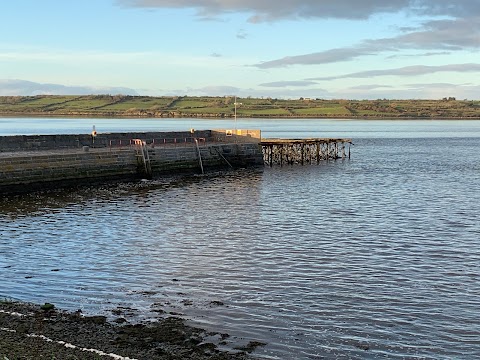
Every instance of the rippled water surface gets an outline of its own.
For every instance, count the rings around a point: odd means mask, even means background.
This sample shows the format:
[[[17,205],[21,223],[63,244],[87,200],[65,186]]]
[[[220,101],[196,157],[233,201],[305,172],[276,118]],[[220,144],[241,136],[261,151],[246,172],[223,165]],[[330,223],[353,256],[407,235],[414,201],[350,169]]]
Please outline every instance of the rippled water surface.
[[[480,130],[477,121],[469,125],[469,137],[464,137],[464,129],[440,131],[441,136],[423,131],[425,123],[420,123],[415,136],[405,137],[386,136],[356,137],[351,160],[325,163],[313,166],[278,167],[183,178],[167,178],[135,184],[124,184],[3,198],[0,207],[0,295],[38,303],[51,302],[68,309],[82,308],[87,313],[107,313],[119,306],[128,307],[135,318],[148,319],[158,317],[158,310],[180,314],[198,325],[233,335],[226,345],[235,346],[253,340],[267,342],[254,354],[267,359],[454,359],[480,358],[480,323],[477,318],[480,301]]]

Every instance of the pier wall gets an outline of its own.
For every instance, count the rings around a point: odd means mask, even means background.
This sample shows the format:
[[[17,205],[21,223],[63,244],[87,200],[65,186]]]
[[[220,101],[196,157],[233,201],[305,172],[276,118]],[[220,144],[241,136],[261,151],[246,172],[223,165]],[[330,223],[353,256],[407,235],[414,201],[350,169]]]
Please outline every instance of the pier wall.
[[[48,184],[54,185],[81,183],[90,180],[121,178],[128,178],[133,179],[137,173],[137,165],[135,156],[131,150],[115,150],[111,151],[82,152],[40,153],[36,154],[28,153],[21,153],[0,158],[0,194],[4,190],[27,190],[41,187]]]
[[[226,168],[231,166],[236,167],[258,166],[263,164],[263,155],[261,147],[257,144],[249,143],[224,144],[200,146],[199,148],[203,166],[206,168]],[[153,174],[164,172],[163,171],[186,169],[185,170],[200,170],[198,151],[197,148],[193,147],[180,147],[174,148],[160,147],[149,150]]]
[[[83,135],[53,135],[0,137],[0,193],[29,191],[36,188],[104,181],[110,179],[130,179],[144,177],[144,163],[136,146],[132,143],[131,139],[142,139],[146,144],[153,176],[183,172],[201,173],[200,156],[204,169],[257,166],[263,165],[262,149],[259,143],[259,132],[242,135],[233,136],[225,136],[225,131],[207,131],[195,132],[195,139],[190,132],[109,134],[96,137],[94,144],[82,143]],[[198,140],[198,146],[194,139]]]

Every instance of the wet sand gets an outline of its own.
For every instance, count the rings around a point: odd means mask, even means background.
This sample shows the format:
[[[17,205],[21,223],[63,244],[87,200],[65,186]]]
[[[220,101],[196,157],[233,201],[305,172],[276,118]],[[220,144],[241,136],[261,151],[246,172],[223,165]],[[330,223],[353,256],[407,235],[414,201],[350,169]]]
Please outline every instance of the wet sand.
[[[229,335],[209,332],[186,325],[181,318],[169,317],[149,324],[130,324],[121,318],[117,319],[118,323],[110,323],[104,316],[83,316],[80,312],[72,313],[61,311],[50,307],[6,301],[0,302],[0,359],[16,360],[21,359],[84,359],[88,360],[111,359],[121,360],[136,359],[164,360],[213,359],[217,360],[230,359],[241,360],[254,359],[249,353],[262,344],[251,343],[235,352],[220,351],[209,339],[216,338],[221,341]]]

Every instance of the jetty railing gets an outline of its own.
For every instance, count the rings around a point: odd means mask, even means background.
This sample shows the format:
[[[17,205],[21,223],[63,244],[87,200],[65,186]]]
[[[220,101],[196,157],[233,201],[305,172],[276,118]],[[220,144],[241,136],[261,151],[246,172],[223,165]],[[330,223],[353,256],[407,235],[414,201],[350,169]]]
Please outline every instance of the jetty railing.
[[[300,164],[301,165],[319,163],[323,161],[351,158],[351,153],[350,148],[353,143],[351,139],[316,138],[317,139],[263,139],[260,143],[263,150],[264,160],[265,164],[272,166],[276,164],[281,166],[286,165]]]
[[[145,145],[151,148],[160,147],[196,147],[196,139],[200,145],[204,145],[208,142],[210,142],[210,140],[206,138],[183,137],[181,138],[156,138],[144,139]],[[126,139],[111,139],[108,143],[108,148],[126,148],[135,147],[136,143],[136,139],[124,140]]]
[[[210,130],[171,131],[159,132],[148,132],[106,133],[98,132],[94,129],[91,134],[86,133],[82,134],[22,135],[4,136],[0,136],[0,154],[24,152],[52,151],[68,153],[78,151],[88,151],[91,149],[97,151],[102,151],[110,149],[121,150],[130,150],[134,145],[134,139],[140,139],[145,142],[150,147],[164,146],[169,147],[174,146],[195,147],[197,140],[201,147],[212,144],[221,143],[236,143],[240,144],[249,143],[258,143],[261,138],[261,130],[224,130],[220,129]]]

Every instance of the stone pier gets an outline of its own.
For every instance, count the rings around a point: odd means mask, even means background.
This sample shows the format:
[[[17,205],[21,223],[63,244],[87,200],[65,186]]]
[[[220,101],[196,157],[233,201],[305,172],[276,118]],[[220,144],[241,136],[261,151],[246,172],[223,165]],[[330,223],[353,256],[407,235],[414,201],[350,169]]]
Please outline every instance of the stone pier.
[[[0,137],[0,193],[31,191],[38,188],[95,182],[116,179],[130,179],[182,172],[200,173],[204,170],[254,166],[263,165],[263,157],[260,142],[261,134],[259,130],[237,130],[234,134],[229,130],[211,130],[195,131],[189,132],[125,133],[97,134],[94,138],[90,135],[53,135],[9,136]],[[138,144],[144,145],[150,164],[151,174],[145,174],[145,156],[139,156]]]

